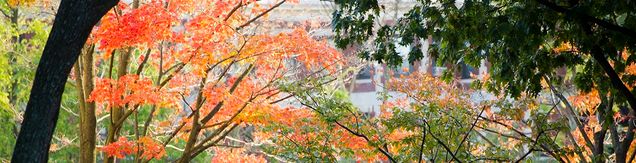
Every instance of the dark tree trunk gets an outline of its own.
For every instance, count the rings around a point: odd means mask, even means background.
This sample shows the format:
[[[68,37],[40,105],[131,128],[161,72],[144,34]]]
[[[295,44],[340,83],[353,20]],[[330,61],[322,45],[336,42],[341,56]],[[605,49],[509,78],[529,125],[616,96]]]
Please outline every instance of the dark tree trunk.
[[[631,119],[633,120],[629,120],[628,129],[624,139],[620,143],[615,152],[616,156],[616,162],[619,163],[624,163],[628,160],[627,155],[631,144],[634,139],[634,132],[633,132],[636,127],[634,124],[635,120]],[[630,115],[634,115],[634,112],[631,112]]]
[[[601,103],[597,108],[598,112],[597,117],[598,121],[603,123],[601,130],[594,133],[594,147],[592,151],[593,153],[593,162],[602,163],[606,162],[606,158],[604,154],[604,150],[605,144],[604,146],[605,139],[607,132],[610,128],[610,125],[615,125],[613,121],[609,120],[613,114],[612,107],[613,109],[613,98],[607,98],[606,96],[600,95]]]
[[[62,93],[71,69],[76,61],[93,27],[110,8],[117,4],[118,0],[62,0],[58,9],[51,32],[46,44],[36,72],[34,81],[19,135],[17,140],[12,159],[12,162],[47,162],[50,143],[56,124],[58,117]]]

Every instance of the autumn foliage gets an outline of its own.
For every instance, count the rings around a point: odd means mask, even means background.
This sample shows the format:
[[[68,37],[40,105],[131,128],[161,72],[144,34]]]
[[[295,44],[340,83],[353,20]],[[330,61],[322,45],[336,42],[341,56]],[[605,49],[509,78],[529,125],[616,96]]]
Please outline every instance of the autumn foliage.
[[[94,30],[90,41],[97,46],[97,67],[106,67],[97,71],[107,75],[96,79],[95,86],[87,101],[97,103],[99,114],[109,113],[119,115],[111,119],[110,131],[114,131],[118,141],[107,142],[99,149],[111,157],[123,158],[129,155],[138,155],[145,160],[162,159],[166,152],[166,144],[182,149],[180,160],[186,162],[203,152],[224,141],[224,137],[236,128],[272,123],[269,119],[279,119],[281,123],[290,118],[288,114],[307,113],[291,111],[280,105],[289,94],[277,88],[283,82],[292,82],[310,78],[317,78],[337,71],[343,62],[341,54],[325,41],[316,40],[304,30],[296,29],[289,32],[275,33],[259,32],[254,24],[267,23],[265,14],[271,6],[262,6],[254,1],[201,1],[181,0],[167,1],[141,1],[139,5],[121,3],[106,15]],[[132,121],[132,115],[138,114],[149,117],[136,120],[133,129],[125,128],[124,122]],[[214,150],[220,156],[234,157],[244,152],[236,151]],[[251,160],[263,160],[260,156],[244,155]],[[124,136],[126,132],[137,136]],[[163,116],[161,120],[152,117]]]
[[[165,155],[165,151],[163,147],[158,143],[149,137],[144,137],[140,138],[137,142],[131,141],[124,137],[120,137],[118,141],[103,147],[101,150],[109,156],[119,158],[123,158],[127,155],[134,153],[136,151],[143,151],[141,157],[148,160],[153,159],[159,159]]]
[[[636,84],[636,57],[632,55],[634,15],[622,6],[633,6],[631,1],[593,1],[568,4],[552,0],[524,1],[498,1],[486,3],[443,1],[416,1],[387,6],[391,1],[338,1],[302,2],[295,0],[197,0],[63,1],[3,0],[0,8],[0,69],[0,130],[7,131],[0,138],[0,162],[34,159],[60,162],[286,162],[636,162],[636,100],[633,95]],[[316,13],[324,14],[332,20],[314,20]],[[27,138],[41,133],[50,136],[41,139]],[[34,109],[37,104],[52,110]],[[82,43],[90,30],[90,36],[81,49]]]

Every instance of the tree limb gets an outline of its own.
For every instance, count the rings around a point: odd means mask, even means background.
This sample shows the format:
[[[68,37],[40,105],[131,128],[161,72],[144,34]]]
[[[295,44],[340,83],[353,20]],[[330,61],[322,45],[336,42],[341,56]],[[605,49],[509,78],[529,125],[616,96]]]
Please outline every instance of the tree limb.
[[[550,2],[547,0],[535,0],[539,3],[545,6],[554,11],[565,14],[570,17],[577,19],[581,20],[579,21],[590,22],[596,24],[607,29],[621,33],[626,35],[632,38],[632,39],[636,39],[636,31],[633,30],[628,28],[617,25],[601,19],[588,15],[587,14],[574,11],[558,5],[555,3]]]

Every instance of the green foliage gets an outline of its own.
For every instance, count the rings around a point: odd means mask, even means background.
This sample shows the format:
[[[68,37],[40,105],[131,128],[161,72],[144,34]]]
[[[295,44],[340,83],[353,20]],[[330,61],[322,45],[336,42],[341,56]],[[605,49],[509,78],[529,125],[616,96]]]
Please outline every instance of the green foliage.
[[[6,158],[7,162],[11,156],[13,149],[11,145],[16,143],[15,142],[15,136],[13,132],[16,129],[14,125],[15,124],[14,119],[14,114],[8,110],[4,109],[0,110],[0,130],[4,131],[4,132],[0,137],[0,142],[2,142],[2,146],[0,146],[0,161],[5,160]]]
[[[0,137],[0,142],[2,142],[2,146],[0,146],[0,160],[9,159],[13,150],[13,146],[17,132],[18,115],[24,108],[28,99],[29,92],[37,63],[42,50],[48,36],[48,31],[50,27],[47,22],[37,19],[23,19],[21,16],[16,19],[11,19],[3,16],[0,20],[0,130],[5,131]],[[28,7],[9,7],[0,5],[0,9],[6,13],[18,10],[21,12],[30,11]],[[7,3],[2,2],[3,5]]]
[[[333,15],[333,20],[336,45],[341,48],[354,44],[365,44],[369,40],[373,48],[361,51],[359,56],[364,59],[395,65],[401,64],[401,57],[395,54],[395,46],[391,43],[398,42],[402,45],[413,45],[415,51],[419,45],[414,44],[414,40],[433,38],[434,42],[428,52],[432,55],[438,57],[438,63],[465,63],[472,66],[479,66],[481,60],[485,60],[493,64],[489,71],[492,81],[487,81],[487,89],[497,93],[501,91],[518,98],[523,92],[535,95],[542,90],[541,81],[544,76],[553,76],[556,69],[564,67],[582,70],[576,71],[575,82],[581,89],[589,91],[592,86],[608,91],[610,85],[602,70],[588,55],[594,46],[600,46],[608,55],[608,59],[614,62],[616,71],[621,75],[625,66],[634,63],[635,56],[625,60],[614,54],[625,49],[632,53],[636,43],[633,35],[592,23],[594,18],[629,29],[636,24],[636,14],[631,6],[636,5],[634,1],[546,1],[568,10],[568,12],[558,11],[541,3],[545,1],[473,0],[460,1],[448,0],[435,1],[429,0],[418,0],[412,8],[397,20],[395,25],[373,26],[374,22],[379,21],[380,13],[386,12],[383,7],[378,7],[378,2],[361,0],[337,0],[338,8]],[[419,52],[411,52],[408,58],[409,62],[423,58]],[[566,43],[572,44],[575,48],[562,51],[552,50]],[[627,83],[632,83],[631,78]],[[373,28],[379,29],[373,32]],[[592,27],[590,32],[588,26]]]
[[[10,105],[8,95],[9,97],[8,91],[4,91],[10,87],[11,80],[11,73],[8,56],[4,49],[8,48],[7,43],[3,40],[9,40],[10,32],[9,28],[10,26],[6,24],[8,22],[0,21],[0,40],[3,41],[0,46],[0,53],[3,55],[0,55],[0,89],[4,90],[0,92],[0,130],[5,131],[5,133],[0,135],[0,142],[3,142],[2,146],[0,146],[0,160],[8,160],[11,156],[12,146],[4,144],[15,144],[15,135],[11,132],[7,132],[14,130],[16,112]]]

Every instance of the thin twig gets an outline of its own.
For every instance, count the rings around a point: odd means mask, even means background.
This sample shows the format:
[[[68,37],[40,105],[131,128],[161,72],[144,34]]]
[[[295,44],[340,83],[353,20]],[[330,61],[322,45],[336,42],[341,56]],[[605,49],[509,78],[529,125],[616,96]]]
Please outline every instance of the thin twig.
[[[467,139],[470,134],[473,130],[477,123],[479,119],[479,115],[480,117],[481,115],[485,110],[486,109],[485,105],[475,119],[471,126],[469,130],[464,136],[462,140],[454,152],[455,156],[463,144]]]
[[[239,30],[247,26],[256,20],[268,13],[274,9],[278,7],[283,4],[283,3],[287,1],[286,0],[282,0],[282,1],[276,4],[267,10],[261,13],[255,17],[251,19],[240,26],[236,28],[238,29],[236,30]]]

